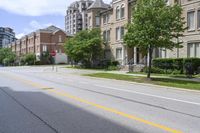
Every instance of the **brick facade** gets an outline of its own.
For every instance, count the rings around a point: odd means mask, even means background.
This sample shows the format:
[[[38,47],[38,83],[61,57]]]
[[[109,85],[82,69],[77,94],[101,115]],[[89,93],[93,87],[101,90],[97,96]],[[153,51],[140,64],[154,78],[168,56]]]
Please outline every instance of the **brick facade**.
[[[27,35],[16,41],[11,44],[12,51],[15,52],[18,57],[31,53],[36,54],[37,57],[39,58],[43,52],[49,52],[56,51],[57,53],[64,54],[64,44],[66,40],[67,42],[68,37],[65,32],[58,28],[54,26],[51,26],[44,29],[40,29]]]

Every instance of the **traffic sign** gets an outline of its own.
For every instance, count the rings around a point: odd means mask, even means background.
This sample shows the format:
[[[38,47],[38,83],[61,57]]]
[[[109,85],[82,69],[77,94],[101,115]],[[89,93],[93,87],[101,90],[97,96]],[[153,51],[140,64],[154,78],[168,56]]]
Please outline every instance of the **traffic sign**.
[[[56,56],[56,52],[53,50],[52,52],[51,50],[51,54],[50,52],[51,56]]]

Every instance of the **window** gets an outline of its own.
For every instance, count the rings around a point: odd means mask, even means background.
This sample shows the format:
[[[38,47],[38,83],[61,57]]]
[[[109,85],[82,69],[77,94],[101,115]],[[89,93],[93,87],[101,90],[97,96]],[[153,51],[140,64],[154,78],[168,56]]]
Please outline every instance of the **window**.
[[[120,40],[120,27],[117,27],[116,30],[116,39],[117,41]]]
[[[125,14],[125,8],[123,4],[121,7],[121,11],[120,15],[122,16],[119,17],[124,18]]]
[[[46,52],[47,50],[47,46],[45,45],[43,45],[43,52]]]
[[[96,26],[100,26],[100,17],[98,16],[96,16]]]
[[[103,24],[107,23],[106,22],[106,15],[103,15]]]
[[[89,26],[91,26],[91,18],[90,16],[88,22]]]
[[[188,57],[194,57],[194,45],[192,44],[188,44]]]
[[[110,30],[108,30],[107,33],[107,40],[109,43],[110,39]]]
[[[200,59],[200,43],[197,43],[195,46],[195,57],[199,57]]]
[[[123,39],[124,35],[124,27],[117,27],[116,30],[116,40],[118,41]]]
[[[187,20],[188,30],[195,30],[195,27],[194,14],[196,12],[192,11],[190,12],[188,12],[187,15]]]
[[[104,56],[106,60],[107,58],[108,60],[111,59],[111,50],[105,50]]]
[[[103,16],[103,24],[105,24],[109,23],[110,17],[110,15],[108,14],[104,15]]]
[[[59,48],[58,53],[62,53],[62,50],[60,49]]]
[[[103,34],[103,38],[104,42],[109,42],[110,40],[110,30],[106,30],[108,31],[104,31]]]
[[[191,43],[189,44],[188,45],[188,57],[200,57],[200,43]]]
[[[120,7],[117,7],[116,10],[116,19],[119,20],[120,18]]]
[[[106,31],[104,31],[103,34],[103,39],[105,43],[107,41],[106,36]]]
[[[159,51],[159,57],[163,58],[167,58],[167,52],[166,48],[160,48]]]
[[[198,29],[200,29],[200,10],[198,10],[197,17],[197,19]]]
[[[62,35],[59,35],[59,42],[62,42]]]
[[[109,23],[110,19],[110,14],[107,14],[107,23]]]
[[[122,40],[124,36],[124,27],[121,27],[121,34],[120,39]]]
[[[116,59],[122,59],[122,48],[117,48],[116,51]]]

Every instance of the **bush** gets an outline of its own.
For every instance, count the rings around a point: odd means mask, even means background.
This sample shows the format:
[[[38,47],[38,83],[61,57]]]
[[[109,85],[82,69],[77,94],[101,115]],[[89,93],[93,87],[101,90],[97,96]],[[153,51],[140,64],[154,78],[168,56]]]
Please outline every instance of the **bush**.
[[[161,69],[157,67],[151,67],[151,73],[161,74],[165,74],[166,73],[164,69]],[[148,67],[144,67],[146,68],[143,68],[142,72],[146,72],[147,74],[148,70]]]
[[[25,55],[21,60],[21,63],[27,65],[34,65],[36,60],[36,55],[34,54],[29,54]]]
[[[190,64],[192,66],[192,70],[193,72],[191,73],[196,74],[198,74],[198,69],[200,66],[200,58],[185,58],[184,60],[183,58],[183,63],[185,68],[187,64]]]
[[[120,63],[117,61],[112,61],[111,64],[113,66],[118,66]]]
[[[108,66],[109,67],[105,70],[113,71],[111,70],[118,70],[120,68],[117,66]]]
[[[102,62],[101,60],[98,66],[104,68],[108,68],[110,66],[118,66],[119,64],[119,62],[117,61],[106,60],[102,60]]]
[[[160,59],[158,58],[153,60],[153,67],[160,68],[160,69],[164,69],[165,71],[172,71],[172,73],[177,73],[181,74],[186,73],[186,68],[188,65],[189,64],[191,65],[193,72],[191,73],[196,74],[198,74],[198,68],[200,65],[200,58],[174,58]],[[170,72],[166,72],[168,73]],[[174,72],[175,71],[177,72]]]

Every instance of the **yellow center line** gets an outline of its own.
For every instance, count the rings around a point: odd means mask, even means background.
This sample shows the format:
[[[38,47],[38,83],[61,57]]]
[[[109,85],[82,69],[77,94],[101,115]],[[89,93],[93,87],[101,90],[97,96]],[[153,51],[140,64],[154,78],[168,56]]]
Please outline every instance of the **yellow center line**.
[[[108,112],[113,113],[126,118],[130,119],[146,124],[163,130],[171,133],[182,133],[184,132],[174,129],[170,128],[166,126],[149,121],[135,116],[130,114],[128,114],[124,112],[119,111],[115,109],[111,108],[98,104],[97,104],[93,102],[91,102],[87,100],[77,97],[65,92],[61,92],[57,90],[61,90],[65,91],[66,90],[55,88],[54,89],[46,90],[47,91],[58,95],[61,96],[69,98],[82,103],[90,105],[94,107]],[[49,88],[53,88],[54,87],[45,86],[41,84],[28,80],[27,80],[17,77],[10,76],[13,78],[17,80],[19,80],[24,83],[28,84],[39,89]]]

